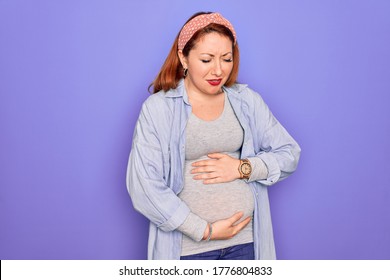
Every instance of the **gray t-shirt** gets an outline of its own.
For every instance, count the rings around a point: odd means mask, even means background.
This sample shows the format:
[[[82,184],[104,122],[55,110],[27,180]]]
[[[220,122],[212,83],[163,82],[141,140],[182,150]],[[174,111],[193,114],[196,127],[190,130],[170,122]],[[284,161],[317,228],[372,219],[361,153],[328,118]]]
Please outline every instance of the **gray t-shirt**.
[[[207,222],[212,223],[218,220],[225,219],[230,217],[237,212],[243,211],[244,215],[241,220],[253,215],[254,207],[254,200],[251,188],[244,180],[237,179],[232,182],[206,185],[200,180],[193,180],[194,174],[190,173],[193,168],[191,164],[195,161],[208,158],[207,154],[216,152],[221,153],[225,153],[235,158],[239,158],[243,140],[243,130],[231,106],[225,92],[225,103],[223,112],[216,120],[210,121],[205,121],[200,119],[193,114],[190,115],[186,129],[186,147],[185,154],[184,187],[179,196],[188,205],[192,212],[183,224],[178,229],[183,232],[182,251],[182,255],[189,255],[228,247],[240,244],[248,243],[253,241],[252,220],[244,229],[231,239],[225,240],[220,240],[200,241],[195,239],[203,235]]]

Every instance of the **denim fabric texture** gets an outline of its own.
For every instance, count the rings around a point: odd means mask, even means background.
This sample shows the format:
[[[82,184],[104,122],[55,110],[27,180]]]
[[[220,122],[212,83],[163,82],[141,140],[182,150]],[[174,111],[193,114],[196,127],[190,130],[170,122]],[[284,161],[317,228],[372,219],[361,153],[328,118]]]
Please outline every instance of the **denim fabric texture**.
[[[181,256],[180,260],[254,260],[254,243],[241,244],[222,249],[210,251],[202,253],[191,255],[185,256]]]

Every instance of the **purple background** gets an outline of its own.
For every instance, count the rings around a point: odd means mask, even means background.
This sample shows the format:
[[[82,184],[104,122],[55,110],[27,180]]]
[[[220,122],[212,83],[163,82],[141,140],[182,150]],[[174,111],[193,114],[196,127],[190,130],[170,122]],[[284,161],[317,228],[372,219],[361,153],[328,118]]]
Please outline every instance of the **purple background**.
[[[240,80],[260,92],[276,116],[300,144],[303,151],[298,171],[288,179],[270,188],[270,195],[278,259],[390,259],[390,186],[388,176],[390,169],[389,153],[390,133],[390,1],[324,1],[177,1],[73,0],[55,1],[0,0],[0,259],[145,259],[146,255],[148,221],[134,210],[125,186],[125,173],[134,125],[142,102],[148,97],[147,87],[157,73],[180,27],[189,16],[198,11],[219,11],[231,21],[236,29],[241,50]]]

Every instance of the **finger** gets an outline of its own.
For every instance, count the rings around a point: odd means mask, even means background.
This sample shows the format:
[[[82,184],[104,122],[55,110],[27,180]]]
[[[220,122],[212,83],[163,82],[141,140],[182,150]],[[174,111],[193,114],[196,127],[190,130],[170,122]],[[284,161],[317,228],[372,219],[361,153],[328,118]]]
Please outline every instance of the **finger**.
[[[212,166],[207,166],[205,167],[198,167],[191,170],[191,174],[202,173],[214,172],[215,170],[216,169]]]
[[[216,178],[217,174],[216,176],[215,172],[210,172],[212,173],[204,173],[193,176],[193,179],[198,180],[212,179]]]
[[[225,156],[227,155],[220,153],[212,153],[207,155],[209,158],[215,159],[219,159],[224,157]]]
[[[205,166],[213,165],[213,160],[201,160],[199,161],[193,162],[191,165],[196,167]]]
[[[221,181],[219,177],[215,177],[217,178],[207,179],[206,178],[203,182],[203,184],[207,185],[208,184],[213,184],[220,183]]]
[[[234,226],[233,227],[233,236],[237,234],[244,228],[248,225],[251,220],[251,217],[247,217],[246,219]]]
[[[234,227],[239,231],[241,231],[244,227],[248,225],[252,218],[250,217],[248,217],[236,225]]]
[[[240,211],[241,212],[238,212],[233,215],[229,218],[228,219],[231,223],[232,224],[233,224],[242,218],[242,217],[244,213]]]

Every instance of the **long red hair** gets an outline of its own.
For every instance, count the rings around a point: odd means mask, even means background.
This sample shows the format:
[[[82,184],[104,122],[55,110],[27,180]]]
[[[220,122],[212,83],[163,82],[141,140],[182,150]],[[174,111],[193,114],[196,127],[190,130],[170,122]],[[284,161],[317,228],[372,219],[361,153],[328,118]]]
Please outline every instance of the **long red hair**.
[[[184,76],[184,70],[180,62],[178,54],[178,40],[180,32],[177,35],[169,53],[156,78],[151,84],[149,88],[153,87],[153,93],[156,93],[162,90],[165,91],[176,88],[179,82]],[[233,67],[229,77],[225,84],[228,87],[234,84],[237,80],[239,65],[239,52],[238,43],[234,44],[234,37],[230,29],[222,25],[214,23],[212,23],[197,31],[187,43],[182,51],[184,56],[187,57],[190,51],[201,38],[207,34],[214,32],[216,32],[231,39],[233,51]],[[188,19],[186,23],[195,17],[202,14],[209,14],[204,12],[199,12]]]

